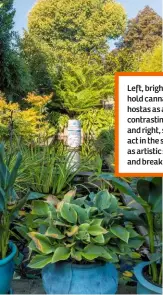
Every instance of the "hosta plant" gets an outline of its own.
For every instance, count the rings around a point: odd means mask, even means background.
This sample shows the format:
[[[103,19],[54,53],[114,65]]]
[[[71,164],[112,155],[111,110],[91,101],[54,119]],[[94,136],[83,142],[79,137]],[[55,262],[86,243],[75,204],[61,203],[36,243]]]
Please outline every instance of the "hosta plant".
[[[55,207],[53,203],[41,200],[33,200],[31,214],[26,216],[23,223],[17,228],[24,236],[26,232],[29,242],[29,248],[32,252],[32,258],[29,266],[32,268],[42,268],[50,263],[54,263],[65,260],[75,263],[93,263],[98,261],[111,262],[117,263],[120,256],[140,257],[136,250],[143,244],[143,239],[133,228],[132,224],[128,222],[124,222],[123,209],[119,205],[117,198],[106,190],[104,190],[95,194],[91,192],[89,196],[77,198],[70,193],[66,194],[62,201],[56,200]]]

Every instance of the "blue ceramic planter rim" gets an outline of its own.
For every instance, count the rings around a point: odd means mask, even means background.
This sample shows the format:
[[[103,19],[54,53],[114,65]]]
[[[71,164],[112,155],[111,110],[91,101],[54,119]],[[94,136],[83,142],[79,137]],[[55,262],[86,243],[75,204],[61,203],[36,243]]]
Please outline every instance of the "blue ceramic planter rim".
[[[66,265],[71,265],[72,268],[81,269],[88,269],[92,268],[99,267],[103,266],[105,263],[101,263],[103,262],[99,263],[85,264],[77,264],[70,262],[61,262],[64,263]]]
[[[134,273],[137,279],[142,286],[143,284],[143,286],[151,291],[156,292],[154,293],[162,294],[162,288],[155,285],[151,283],[147,280],[145,278],[143,275],[143,271],[144,267],[151,264],[150,262],[143,262],[134,267]]]
[[[6,264],[14,258],[17,252],[17,250],[16,246],[13,242],[9,242],[9,248],[11,249],[11,253],[6,257],[4,259],[0,260],[0,266],[5,265]]]

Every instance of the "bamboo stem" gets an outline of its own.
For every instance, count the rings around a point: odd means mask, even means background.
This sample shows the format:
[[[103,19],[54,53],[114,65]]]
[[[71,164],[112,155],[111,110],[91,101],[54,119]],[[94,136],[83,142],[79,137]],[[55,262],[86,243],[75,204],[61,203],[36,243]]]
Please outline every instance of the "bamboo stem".
[[[149,207],[148,206],[145,210],[146,212],[148,224],[149,241],[150,243],[150,250],[151,254],[155,253],[154,236],[153,218],[153,216],[151,212],[151,208]],[[154,262],[152,263],[151,264],[152,276],[153,282],[157,282],[158,274],[157,270],[157,266],[155,262]]]

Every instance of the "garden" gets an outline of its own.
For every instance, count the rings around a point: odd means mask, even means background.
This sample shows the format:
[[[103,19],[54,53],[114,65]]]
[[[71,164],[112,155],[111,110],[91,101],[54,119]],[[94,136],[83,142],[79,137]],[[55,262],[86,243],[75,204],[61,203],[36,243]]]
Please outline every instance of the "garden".
[[[28,14],[28,28],[21,37],[14,30],[14,20],[15,12],[13,0],[1,0],[0,5],[0,176],[0,294],[30,293],[22,288],[16,289],[20,282],[29,285],[33,282],[42,287],[34,289],[33,294],[162,294],[162,178],[118,178],[114,176],[114,73],[119,72],[139,71],[148,72],[162,72],[162,18],[148,5],[133,19],[128,19],[126,11],[121,4],[114,0],[97,1],[38,0]],[[116,40],[116,48],[111,50],[109,46],[111,40]]]

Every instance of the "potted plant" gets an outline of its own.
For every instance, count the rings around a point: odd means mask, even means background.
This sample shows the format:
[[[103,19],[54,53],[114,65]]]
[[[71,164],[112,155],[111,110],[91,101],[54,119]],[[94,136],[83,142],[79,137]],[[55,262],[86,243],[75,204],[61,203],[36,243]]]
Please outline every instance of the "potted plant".
[[[162,283],[162,263],[161,259],[162,255],[162,250],[161,246],[162,238],[162,227],[161,223],[162,215],[162,178],[146,178],[144,179],[138,179],[137,184],[137,191],[139,195],[138,202],[143,206],[145,213],[145,218],[143,218],[146,223],[148,232],[149,244],[149,262],[143,262],[137,265],[134,270],[137,281],[138,279],[137,292],[139,294],[163,294]]]
[[[133,257],[135,245],[137,249],[143,243],[143,239],[133,228],[131,223],[124,223],[123,218],[122,209],[119,204],[117,198],[106,190],[104,190],[95,194],[91,192],[89,196],[77,198],[68,193],[56,206],[44,200],[34,200],[32,203],[32,209],[30,217],[26,216],[24,222],[29,231],[28,236],[31,240],[29,244],[29,249],[33,252],[29,267],[42,269],[42,275],[44,288],[47,294],[95,294],[99,293],[104,294],[116,294],[118,283],[118,275],[115,264],[118,263],[119,255]],[[21,222],[20,228],[23,226]]]
[[[27,198],[27,196],[19,200],[15,191],[14,186],[17,175],[18,170],[21,163],[22,158],[20,152],[17,156],[16,162],[11,171],[10,172],[7,166],[7,161],[5,155],[4,146],[0,144],[0,294],[6,294],[10,292],[11,281],[12,281],[14,270],[14,258],[16,254],[17,249],[14,243],[10,241],[10,237],[12,233],[11,230],[11,224],[17,215],[18,211],[22,208]]]

